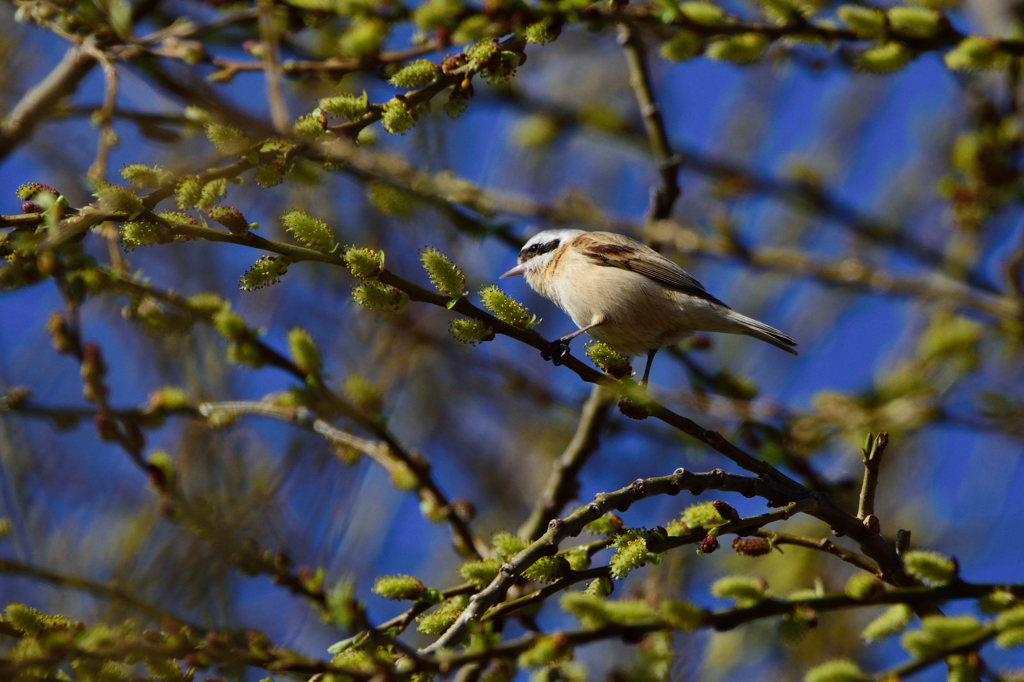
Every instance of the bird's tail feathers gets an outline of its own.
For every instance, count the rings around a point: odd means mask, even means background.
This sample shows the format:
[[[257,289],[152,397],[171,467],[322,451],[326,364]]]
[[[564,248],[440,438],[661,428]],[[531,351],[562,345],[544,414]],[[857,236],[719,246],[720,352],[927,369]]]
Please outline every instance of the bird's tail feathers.
[[[794,355],[799,355],[794,348],[797,344],[793,339],[776,329],[758,321],[730,310],[729,320],[738,326],[730,331],[747,335],[759,339]]]

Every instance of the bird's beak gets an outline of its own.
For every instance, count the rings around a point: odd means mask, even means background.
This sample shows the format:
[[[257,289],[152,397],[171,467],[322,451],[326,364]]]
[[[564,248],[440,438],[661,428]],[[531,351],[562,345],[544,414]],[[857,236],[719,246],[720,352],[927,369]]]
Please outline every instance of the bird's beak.
[[[508,277],[522,275],[526,272],[527,268],[526,262],[516,266],[509,270],[499,277],[499,279],[503,279]]]

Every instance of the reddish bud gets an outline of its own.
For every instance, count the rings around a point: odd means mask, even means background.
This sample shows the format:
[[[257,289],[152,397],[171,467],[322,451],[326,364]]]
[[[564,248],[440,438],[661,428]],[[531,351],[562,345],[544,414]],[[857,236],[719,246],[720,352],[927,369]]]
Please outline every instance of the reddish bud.
[[[94,423],[99,439],[106,442],[117,440],[120,434],[116,421],[112,415],[108,412],[98,412],[94,417]]]
[[[643,405],[639,405],[625,398],[618,402],[619,411],[625,416],[631,419],[638,420],[646,420],[650,415],[649,409]]]
[[[245,234],[249,229],[249,224],[241,212],[234,207],[218,205],[214,206],[207,210],[207,214],[211,220],[220,224],[227,228],[232,234]]]
[[[47,192],[51,194],[55,197],[60,196],[60,193],[52,187],[38,183],[28,183],[22,185],[18,188],[16,193],[18,198],[22,200],[30,200],[38,194],[42,192]]]
[[[717,500],[713,502],[713,506],[722,518],[728,521],[735,521],[739,519],[739,516],[736,510],[726,502],[722,500]]]
[[[709,554],[719,549],[720,545],[718,538],[716,536],[708,535],[703,538],[698,549],[698,554]]]
[[[43,210],[42,206],[32,201],[24,201],[21,205],[22,212],[26,214],[30,214],[41,213]]]
[[[772,546],[769,540],[761,538],[749,538],[745,539],[737,538],[733,541],[732,546],[736,553],[744,556],[753,557],[763,556],[769,554],[772,550]]]
[[[167,479],[164,471],[158,466],[151,464],[145,464],[145,470],[150,483],[156,490],[164,490],[167,484]]]

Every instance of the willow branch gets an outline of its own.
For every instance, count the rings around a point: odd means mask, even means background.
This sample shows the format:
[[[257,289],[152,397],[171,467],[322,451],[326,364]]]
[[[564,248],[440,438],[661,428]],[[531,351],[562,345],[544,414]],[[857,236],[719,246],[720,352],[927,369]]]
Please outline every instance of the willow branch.
[[[610,404],[614,394],[603,386],[595,385],[583,407],[576,431],[563,453],[554,464],[544,491],[538,499],[529,518],[519,530],[519,536],[527,540],[534,540],[542,533],[545,525],[559,514],[564,507],[575,495],[579,486],[577,476],[590,457],[599,448],[599,435],[605,423]]]
[[[874,503],[882,457],[888,442],[888,433],[880,433],[875,437],[870,439],[870,449],[864,452],[863,464],[865,468],[859,501],[857,517],[862,520],[874,515]]]
[[[652,188],[647,220],[652,221],[667,219],[671,214],[673,206],[680,193],[678,174],[681,159],[673,153],[663,119],[654,95],[644,49],[634,28],[628,23],[622,23],[619,28],[618,40],[624,51],[629,71],[629,82],[635,94],[644,122],[651,152],[658,166],[662,184],[656,188]]]
[[[30,137],[36,127],[54,112],[59,101],[74,92],[79,84],[96,64],[96,60],[83,45],[70,47],[60,62],[42,81],[28,91],[0,123],[0,159],[4,158],[18,145]]]
[[[56,586],[75,589],[105,599],[122,603],[139,613],[158,623],[169,620],[185,624],[200,634],[205,634],[206,630],[200,626],[187,621],[139,598],[116,584],[104,584],[69,575],[58,573],[44,568],[6,559],[0,559],[0,573],[26,577],[46,582]]]
[[[353,449],[364,454],[387,471],[394,474],[399,471],[411,471],[417,480],[417,495],[439,513],[450,526],[457,545],[464,548],[479,559],[490,553],[485,543],[473,534],[467,521],[457,513],[437,485],[431,485],[431,479],[424,470],[424,463],[416,460],[410,453],[402,452],[404,456],[397,456],[393,446],[382,440],[372,440],[360,437],[333,426],[307,407],[283,407],[264,401],[228,401],[216,403],[205,403],[198,406],[199,413],[206,416],[219,412],[234,415],[259,415],[284,420],[316,433],[335,445]]]

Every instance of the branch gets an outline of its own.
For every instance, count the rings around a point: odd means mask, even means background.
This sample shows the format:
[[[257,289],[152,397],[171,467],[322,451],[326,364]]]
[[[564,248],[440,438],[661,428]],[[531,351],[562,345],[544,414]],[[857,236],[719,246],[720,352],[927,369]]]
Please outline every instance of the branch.
[[[10,112],[0,123],[0,159],[4,158],[18,145],[30,137],[35,128],[55,111],[58,102],[75,91],[78,85],[96,64],[96,59],[90,54],[86,44],[69,48],[60,62],[44,79],[26,93]]]
[[[264,401],[229,401],[217,403],[204,403],[198,406],[199,413],[206,417],[218,411],[236,415],[248,414],[271,417],[288,421],[320,435],[333,444],[351,448],[363,453],[387,471],[393,474],[400,470],[413,472],[417,483],[417,492],[422,501],[437,511],[451,527],[456,546],[479,558],[487,557],[490,552],[486,544],[474,535],[467,522],[454,508],[425,470],[425,461],[420,461],[411,454],[401,451],[403,456],[398,456],[393,446],[384,440],[375,441],[359,437],[332,426],[307,407],[283,407]]]
[[[869,449],[865,447],[863,463],[865,469],[859,501],[857,517],[867,522],[868,517],[874,517],[874,503],[878,480],[879,471],[883,454],[888,443],[888,432],[878,433],[875,439],[868,435]]]
[[[661,177],[661,186],[651,189],[651,198],[647,216],[648,222],[666,219],[671,215],[673,206],[680,193],[678,175],[681,159],[672,151],[662,116],[655,99],[643,48],[636,31],[629,23],[624,23],[619,26],[618,40],[624,51],[629,69],[629,81],[634,91],[645,125],[651,151],[657,164]]]
[[[560,457],[554,464],[544,491],[537,501],[529,518],[518,531],[519,536],[527,540],[535,540],[543,531],[544,526],[561,512],[564,507],[577,493],[579,485],[576,477],[591,456],[599,446],[599,435],[605,423],[614,394],[603,386],[595,385],[583,407],[575,434]]]
[[[450,628],[433,643],[422,650],[425,655],[443,649],[452,649],[461,642],[471,622],[480,620],[488,609],[502,601],[510,588],[525,570],[542,557],[556,554],[561,540],[580,534],[586,525],[612,510],[625,511],[636,501],[652,496],[665,494],[674,495],[685,489],[696,495],[709,488],[736,491],[749,497],[754,495],[771,499],[788,492],[763,479],[726,474],[718,470],[705,474],[695,474],[678,468],[673,475],[647,479],[639,479],[629,486],[614,492],[597,494],[593,502],[563,519],[552,520],[544,534],[501,567],[498,575],[490,585],[471,597],[469,604]],[[811,498],[816,506],[817,496]]]
[[[65,575],[43,568],[5,559],[0,559],[0,573],[28,577],[62,587],[66,587],[82,591],[98,597],[123,603],[139,613],[158,623],[170,620],[185,624],[200,634],[206,634],[206,629],[198,625],[191,623],[156,606],[142,600],[119,586],[94,582],[75,576]]]

